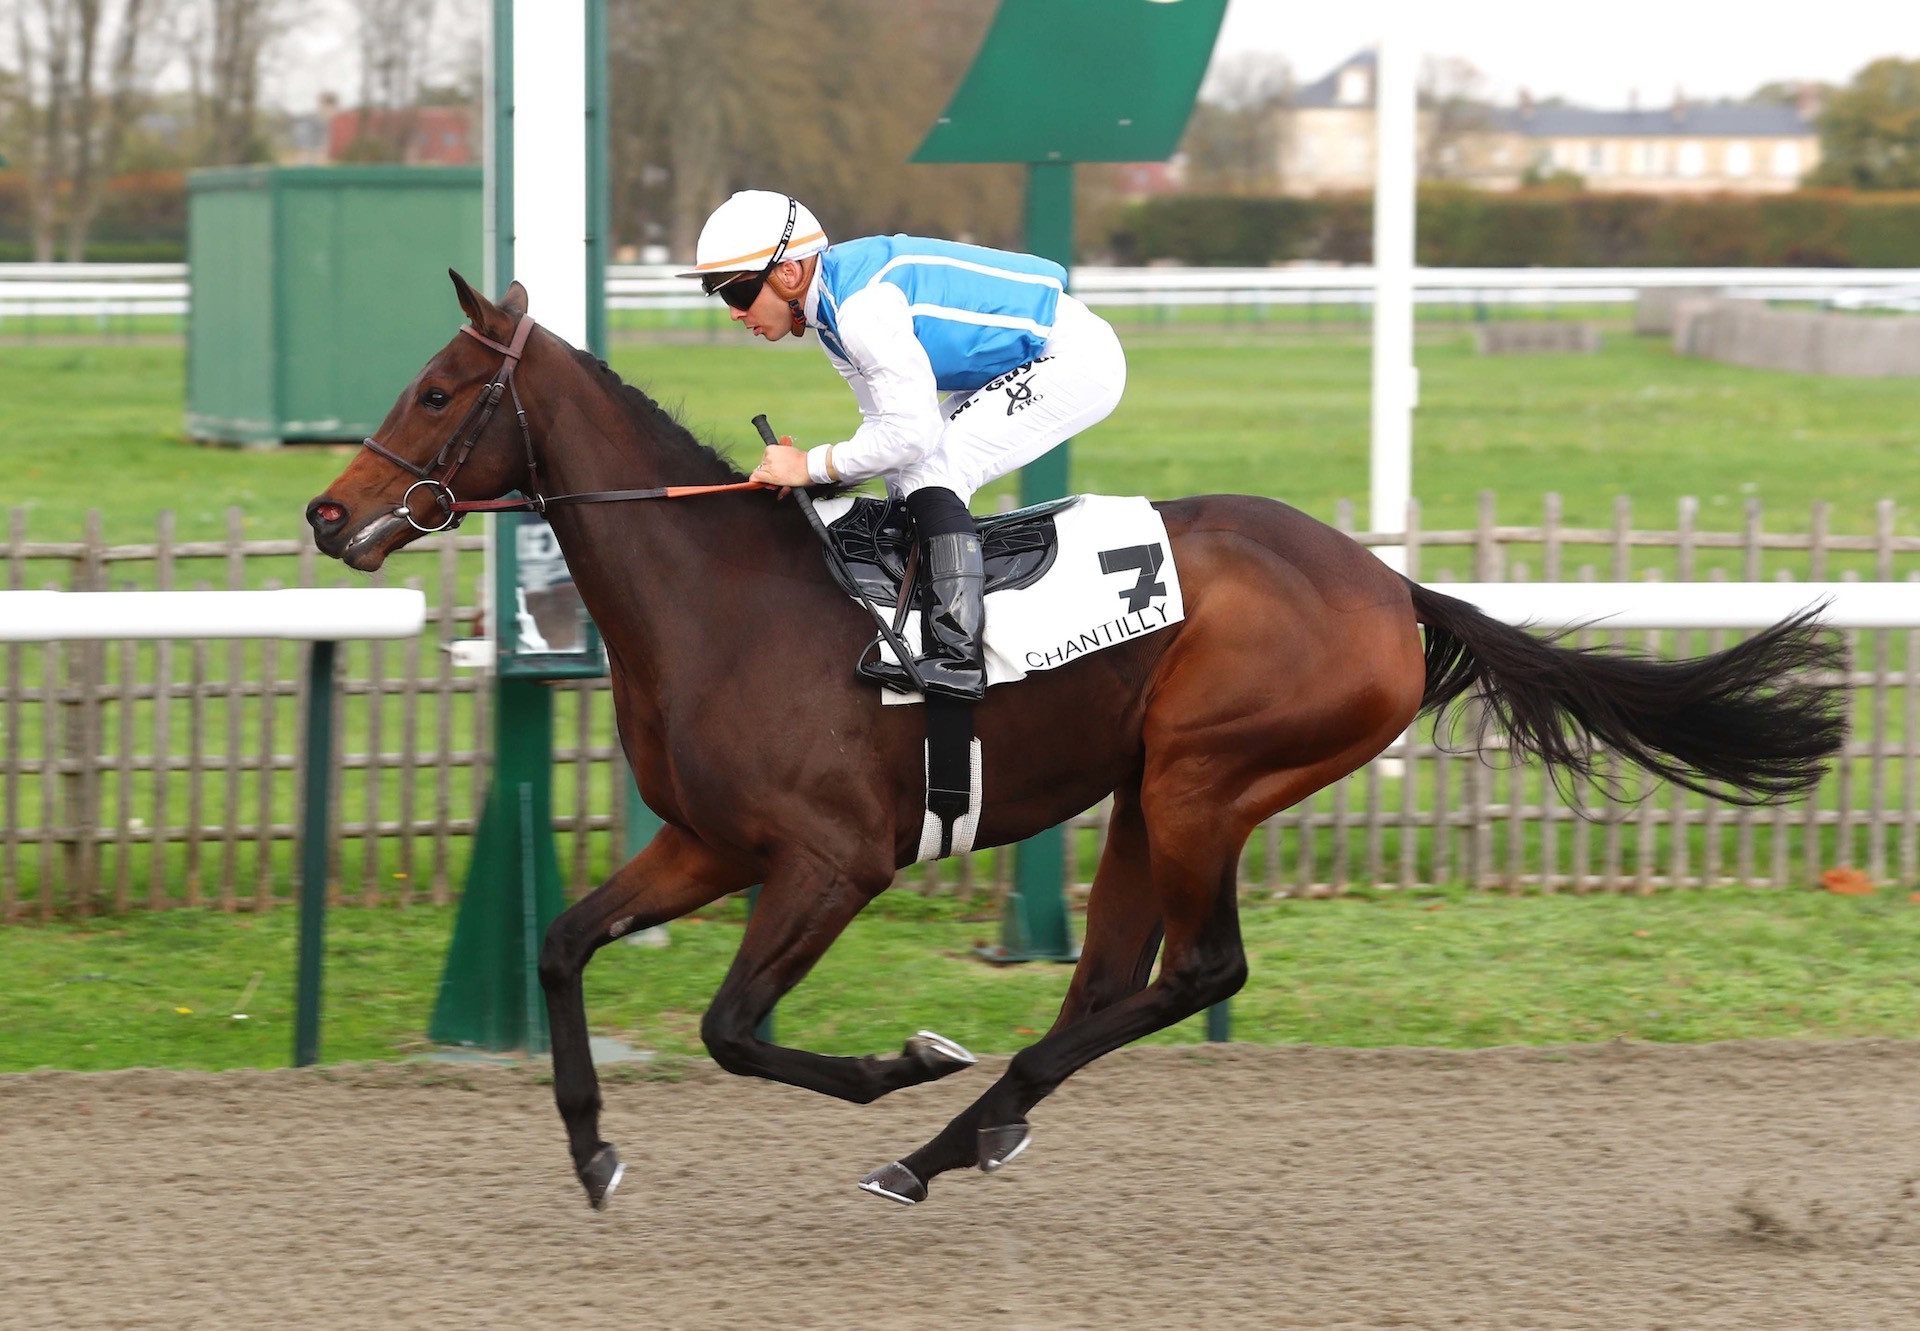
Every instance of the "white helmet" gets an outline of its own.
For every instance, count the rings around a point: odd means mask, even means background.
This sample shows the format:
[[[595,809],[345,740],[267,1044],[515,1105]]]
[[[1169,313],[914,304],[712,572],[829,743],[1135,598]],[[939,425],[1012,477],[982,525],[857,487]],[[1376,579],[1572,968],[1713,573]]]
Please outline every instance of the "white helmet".
[[[703,277],[714,274],[765,270],[783,259],[802,259],[827,248],[828,238],[811,211],[790,196],[770,191],[751,190],[736,192],[713,212],[702,229],[696,248],[696,266],[678,277]]]

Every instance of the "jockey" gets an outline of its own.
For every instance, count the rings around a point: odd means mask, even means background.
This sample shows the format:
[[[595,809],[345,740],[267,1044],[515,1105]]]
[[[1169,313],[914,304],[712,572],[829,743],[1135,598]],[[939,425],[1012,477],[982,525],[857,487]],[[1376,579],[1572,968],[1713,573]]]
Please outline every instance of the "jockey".
[[[731,318],[770,343],[815,328],[830,361],[851,386],[864,421],[849,439],[800,451],[785,446],[767,448],[751,479],[778,486],[849,484],[880,476],[912,515],[936,606],[924,618],[921,670],[930,691],[974,701],[984,695],[982,557],[968,502],[980,487],[1027,464],[1108,415],[1120,398],[1126,375],[1125,357],[1112,327],[1064,290],[1065,269],[1040,257],[900,234],[831,243],[811,211],[786,194],[742,190],[715,209],[699,236],[693,275],[728,305]],[[886,684],[906,689],[904,674],[883,661],[862,668]]]

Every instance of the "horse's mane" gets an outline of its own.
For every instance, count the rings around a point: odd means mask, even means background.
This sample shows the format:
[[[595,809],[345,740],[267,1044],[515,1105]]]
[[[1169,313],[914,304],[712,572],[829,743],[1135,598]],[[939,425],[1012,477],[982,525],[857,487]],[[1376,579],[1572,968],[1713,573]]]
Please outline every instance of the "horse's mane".
[[[637,429],[661,441],[666,451],[675,458],[675,472],[666,482],[675,485],[741,480],[746,477],[723,454],[706,444],[641,389],[626,383],[606,362],[583,350],[571,349],[580,368],[599,379],[613,400],[622,406]]]

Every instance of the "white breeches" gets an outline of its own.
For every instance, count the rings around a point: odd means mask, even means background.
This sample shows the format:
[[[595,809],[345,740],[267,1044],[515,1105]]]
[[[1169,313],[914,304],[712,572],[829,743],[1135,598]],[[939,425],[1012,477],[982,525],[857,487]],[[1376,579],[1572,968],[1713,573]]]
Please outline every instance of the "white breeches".
[[[902,496],[933,485],[951,489],[965,505],[982,486],[1021,467],[1106,417],[1119,401],[1125,384],[1127,363],[1113,327],[1069,294],[1059,298],[1052,335],[1035,361],[1001,375],[979,389],[950,395],[940,406],[945,425],[937,442],[920,458],[886,477],[889,491]]]

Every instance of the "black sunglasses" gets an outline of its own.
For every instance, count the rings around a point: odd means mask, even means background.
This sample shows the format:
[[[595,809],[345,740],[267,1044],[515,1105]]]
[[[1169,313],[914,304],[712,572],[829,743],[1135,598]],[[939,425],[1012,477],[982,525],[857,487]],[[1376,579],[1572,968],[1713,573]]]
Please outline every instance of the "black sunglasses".
[[[797,215],[797,201],[789,195],[786,221],[782,234],[766,266],[755,274],[728,273],[708,275],[702,278],[703,290],[710,295],[718,294],[727,306],[743,313],[753,305],[773,268],[782,261],[795,230]]]
[[[764,269],[757,273],[739,273],[713,274],[702,277],[703,288],[708,295],[717,294],[729,308],[744,312],[752,306],[765,283],[769,270]]]

